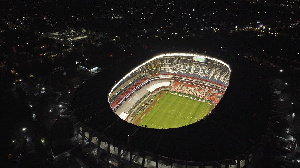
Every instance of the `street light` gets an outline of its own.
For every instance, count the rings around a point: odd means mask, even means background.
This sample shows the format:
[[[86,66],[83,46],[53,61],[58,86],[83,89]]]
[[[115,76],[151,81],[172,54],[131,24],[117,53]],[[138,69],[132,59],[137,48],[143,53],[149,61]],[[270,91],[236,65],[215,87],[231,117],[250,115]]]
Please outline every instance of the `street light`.
[[[41,141],[42,144],[46,143],[45,142],[45,138],[42,138]]]
[[[283,69],[280,69],[280,72],[283,72]]]
[[[22,127],[22,131],[24,131],[24,132],[28,129],[24,127],[23,129]]]
[[[45,93],[45,87],[43,87],[42,86],[41,91],[42,94]]]

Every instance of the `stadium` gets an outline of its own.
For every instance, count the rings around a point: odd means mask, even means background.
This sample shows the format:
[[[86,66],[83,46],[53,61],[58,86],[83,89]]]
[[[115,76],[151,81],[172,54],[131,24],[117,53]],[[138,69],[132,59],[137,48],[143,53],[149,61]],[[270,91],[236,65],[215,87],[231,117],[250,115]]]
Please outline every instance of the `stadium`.
[[[143,63],[124,76],[112,89],[109,94],[108,101],[113,111],[122,119],[139,126],[143,125],[149,128],[160,128],[165,129],[173,127],[175,128],[193,123],[201,119],[209,113],[219,102],[225,92],[229,82],[230,72],[231,71],[228,65],[221,61],[210,57],[183,53],[171,53],[159,55]],[[179,100],[172,100],[179,97],[186,97]],[[161,104],[161,107],[157,106],[156,102]],[[187,113],[195,109],[197,109],[195,112]],[[192,101],[186,103],[186,99]],[[185,105],[187,109],[182,109]],[[199,107],[190,108],[198,105]],[[171,104],[177,104],[177,107]]]
[[[158,55],[142,63],[125,75],[118,81],[114,78],[121,73],[117,70],[112,68],[92,78],[77,90],[73,103],[76,118],[74,122],[75,136],[82,148],[99,167],[159,167],[163,168],[200,167],[244,167],[251,159],[253,146],[259,141],[263,132],[264,115],[258,112],[264,108],[256,109],[264,104],[259,99],[260,94],[256,94],[252,89],[258,87],[253,85],[248,89],[243,88],[243,84],[251,81],[256,83],[256,74],[249,73],[246,80],[238,81],[239,72],[232,76],[229,65],[218,59],[202,55],[186,53],[168,53]],[[257,104],[255,109],[249,102]],[[224,95],[225,100],[220,101]],[[242,69],[240,73],[245,74]]]

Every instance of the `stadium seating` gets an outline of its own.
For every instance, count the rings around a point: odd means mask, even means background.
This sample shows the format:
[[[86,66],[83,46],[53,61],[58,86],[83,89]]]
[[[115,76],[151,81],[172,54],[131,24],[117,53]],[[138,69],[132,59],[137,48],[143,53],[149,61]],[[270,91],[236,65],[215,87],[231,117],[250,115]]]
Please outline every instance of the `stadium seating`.
[[[207,59],[206,63],[196,63],[189,57],[183,57],[182,56],[180,60],[170,57],[164,57],[166,61],[163,61],[162,69],[160,73],[171,73],[183,75],[201,79],[208,80],[227,86],[228,85],[230,73],[228,72],[228,68],[224,65],[215,61]]]
[[[132,71],[114,86],[109,96],[109,102],[112,109],[115,110],[119,108],[126,99],[128,99],[134,92],[152,81],[161,80],[169,80],[170,82],[169,90],[193,95],[203,99],[211,101],[214,105],[218,104],[224,93],[229,83],[230,73],[229,67],[217,60],[208,58],[201,62],[194,60],[194,57],[190,56],[164,56],[153,60],[146,62]]]
[[[188,94],[198,97],[202,99],[208,100],[212,101],[215,105],[219,103],[220,100],[223,95],[223,93],[217,89],[211,88],[207,86],[195,83],[191,83],[184,81],[182,81],[172,80],[170,86],[169,90],[171,91]]]
[[[145,77],[145,76],[142,69],[140,69],[136,71],[135,72],[130,74],[126,79],[127,80],[123,80],[117,85],[112,93],[109,98],[111,104],[111,102],[112,102],[123,93],[124,90],[127,90],[128,87],[130,87],[130,85],[136,82],[137,81],[138,81],[144,77]]]
[[[124,101],[129,98],[132,93],[134,93],[135,90],[139,89],[143,86],[147,84],[149,81],[150,80],[146,77],[144,77],[144,78],[138,81],[133,84],[126,90],[122,92],[122,94],[111,103],[111,108],[114,110],[119,107],[122,103]]]

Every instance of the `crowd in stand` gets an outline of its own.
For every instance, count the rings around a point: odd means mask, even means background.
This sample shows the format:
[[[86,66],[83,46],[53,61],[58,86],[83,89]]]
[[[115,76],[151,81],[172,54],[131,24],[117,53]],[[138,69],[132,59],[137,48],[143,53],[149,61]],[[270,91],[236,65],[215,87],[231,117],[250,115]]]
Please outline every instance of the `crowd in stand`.
[[[172,80],[170,85],[170,89],[169,90],[171,91],[188,94],[191,95],[198,97],[202,99],[208,100],[214,103],[214,104],[218,104],[224,93],[219,91],[219,90],[212,88],[209,87],[205,85],[196,84],[183,81]]]
[[[169,79],[171,82],[169,89],[171,91],[180,92],[192,95],[206,100],[210,100],[213,104],[218,104],[223,95],[224,94],[229,83],[230,74],[230,70],[228,66],[224,64],[213,59],[206,58],[204,62],[199,62],[194,60],[192,56],[166,56],[147,62],[136,68],[128,74],[114,86],[112,90],[109,95],[109,102],[111,107],[114,111],[120,107],[124,101],[126,101],[133,93],[149,83],[154,80],[162,80],[162,75],[173,76]]]
[[[181,59],[170,57],[165,57],[164,63],[162,65],[160,73],[172,73],[180,75],[192,77],[209,81],[221,84],[221,85],[228,86],[229,82],[230,75],[230,71],[227,66],[219,62],[213,61],[215,60],[206,59],[206,61],[201,63],[199,62],[193,61],[193,58],[189,57],[182,57]]]

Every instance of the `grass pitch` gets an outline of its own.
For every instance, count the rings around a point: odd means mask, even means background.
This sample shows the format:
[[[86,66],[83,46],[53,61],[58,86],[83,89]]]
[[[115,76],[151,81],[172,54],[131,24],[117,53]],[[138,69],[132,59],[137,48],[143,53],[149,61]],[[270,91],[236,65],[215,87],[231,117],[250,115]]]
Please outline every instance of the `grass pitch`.
[[[212,109],[213,106],[206,102],[202,102],[197,100],[193,100],[192,96],[179,93],[163,92],[154,99],[152,103],[145,111],[140,114],[135,118],[133,123],[140,126],[145,126],[145,125],[149,128],[165,129],[170,128],[175,128],[187,125],[194,123],[199,120],[204,118]]]

